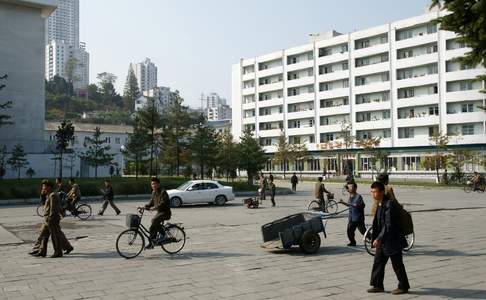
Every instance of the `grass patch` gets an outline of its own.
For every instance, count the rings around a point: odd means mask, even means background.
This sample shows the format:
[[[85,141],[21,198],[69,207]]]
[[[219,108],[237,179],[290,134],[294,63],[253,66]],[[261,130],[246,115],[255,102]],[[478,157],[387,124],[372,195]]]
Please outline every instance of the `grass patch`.
[[[13,179],[4,179],[0,181],[0,199],[38,198],[39,196],[41,179],[23,179],[19,180]],[[148,177],[140,177],[137,179],[133,177],[113,177],[111,179],[115,194],[116,195],[151,194],[150,181]],[[76,181],[79,185],[83,196],[101,196],[100,189],[104,187],[104,178],[77,178]],[[160,177],[162,187],[166,189],[174,189],[189,179],[178,177]],[[249,185],[245,182],[229,182],[219,181],[222,185],[232,186],[234,192],[251,191],[257,191],[256,185]],[[62,181],[67,187],[67,178]],[[52,182],[55,180],[51,178]]]

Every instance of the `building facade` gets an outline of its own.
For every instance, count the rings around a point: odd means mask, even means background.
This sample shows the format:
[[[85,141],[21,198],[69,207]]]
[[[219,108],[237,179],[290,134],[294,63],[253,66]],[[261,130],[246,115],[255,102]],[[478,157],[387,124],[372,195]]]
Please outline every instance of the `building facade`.
[[[390,152],[382,167],[397,173],[426,173],[430,171],[420,162],[432,154],[431,137],[437,133],[448,134],[450,147],[476,150],[485,154],[486,146],[486,113],[479,108],[485,105],[485,94],[480,93],[485,83],[475,80],[476,76],[484,74],[485,70],[477,66],[462,66],[452,60],[468,51],[464,44],[458,42],[454,33],[439,30],[432,21],[445,12],[429,11],[423,15],[345,34],[332,31],[328,33],[311,35],[311,41],[307,44],[248,59],[242,59],[232,69],[233,133],[237,139],[245,129],[251,129],[269,154],[276,151],[279,134],[283,131],[290,144],[305,144],[312,156],[305,164],[306,171],[318,173],[324,170],[332,172],[346,170],[344,160],[352,160],[352,172],[365,174],[370,168],[370,159],[353,143],[343,148],[343,137],[347,136],[362,140],[374,137],[380,137],[379,147]],[[271,165],[270,161],[266,169],[277,170],[284,167]],[[343,158],[340,152],[354,153]]]
[[[140,92],[143,93],[157,87],[157,68],[153,62],[147,57],[143,62],[130,64],[130,66],[133,70],[135,74]]]
[[[159,86],[144,92],[142,96],[135,100],[135,112],[143,108],[149,104],[149,99],[154,101],[154,104],[158,112],[162,114],[172,105],[177,101],[177,95],[175,92],[171,91],[169,87]]]
[[[79,41],[79,0],[60,0],[58,7],[46,21],[47,25],[45,34],[46,38],[46,57],[45,61],[46,67],[45,77],[48,81],[57,75],[69,80],[68,69],[72,68],[72,78],[74,90],[81,94],[85,95],[89,84],[89,54],[86,50],[86,44]],[[73,66],[68,66],[71,62]]]
[[[224,120],[231,119],[232,114],[231,108],[227,103],[226,99],[221,97],[216,93],[213,92],[206,96],[203,95],[203,99],[206,103],[206,115],[207,119],[211,121]]]
[[[0,103],[12,101],[11,109],[2,110],[2,114],[7,114],[11,116],[12,124],[0,126],[0,147],[7,146],[9,152],[15,144],[21,144],[24,148],[26,153],[41,153],[45,150],[44,131],[45,105],[44,72],[45,26],[46,18],[56,9],[57,1],[49,0],[26,1],[0,0],[0,79]]]

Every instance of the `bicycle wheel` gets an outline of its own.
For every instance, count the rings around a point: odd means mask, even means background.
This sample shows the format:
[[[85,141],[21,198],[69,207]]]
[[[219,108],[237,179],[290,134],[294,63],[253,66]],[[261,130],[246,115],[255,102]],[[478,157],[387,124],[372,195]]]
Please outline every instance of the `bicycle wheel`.
[[[166,236],[161,246],[163,250],[169,254],[175,254],[182,250],[185,244],[186,240],[186,236],[184,230],[180,227],[176,225],[168,225],[165,229]]]
[[[336,201],[332,200],[328,200],[327,205],[327,212],[331,214],[336,214],[338,211],[338,203]]]
[[[405,236],[405,237],[407,241],[408,246],[402,250],[405,252],[407,252],[412,249],[413,245],[414,245],[415,237],[414,233],[410,234]]]
[[[129,229],[122,232],[118,237],[116,241],[116,249],[119,255],[127,259],[135,258],[141,253],[145,245],[145,241],[143,235],[135,229]]]
[[[91,206],[90,206],[87,204],[80,204],[80,205],[76,207],[76,212],[77,210],[76,217],[77,217],[82,220],[86,220],[87,219],[91,216],[92,212]]]
[[[37,215],[41,217],[45,216],[44,215],[44,207],[43,205],[39,205],[38,207],[37,205],[36,211]]]
[[[469,184],[465,186],[464,187],[464,191],[467,193],[469,193],[473,191],[473,186]]]
[[[319,211],[321,210],[321,206],[319,202],[315,200],[314,200],[309,203],[308,208],[307,210],[310,211]]]
[[[369,255],[374,256],[375,254],[375,248],[372,247],[372,227],[370,226],[366,231],[363,238],[364,242],[364,245],[366,250]]]

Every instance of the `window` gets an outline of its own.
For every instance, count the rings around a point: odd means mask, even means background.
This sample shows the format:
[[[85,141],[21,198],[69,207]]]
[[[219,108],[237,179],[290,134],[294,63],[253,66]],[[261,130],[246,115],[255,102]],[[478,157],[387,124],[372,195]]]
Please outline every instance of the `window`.
[[[473,89],[472,85],[472,81],[461,81],[460,84],[460,91],[471,90]]]
[[[313,127],[314,124],[314,120],[313,119],[309,119],[309,127]]]
[[[283,107],[281,106],[279,106],[279,112],[280,114],[283,113]]]
[[[382,114],[382,119],[390,119],[390,111],[386,110],[388,111],[383,111]]]
[[[438,134],[439,130],[438,126],[431,126],[429,127],[428,128],[428,133],[429,137],[431,137],[437,134]]]
[[[470,124],[466,124],[468,125],[462,125],[461,131],[462,133],[462,135],[474,135],[474,125]]]
[[[433,106],[429,107],[429,115],[439,115],[439,107],[437,106]]]
[[[348,62],[344,62],[343,64],[342,62],[342,70],[348,70],[349,67]]]
[[[219,188],[216,184],[207,182],[208,183],[204,183],[204,189],[217,189]]]
[[[399,139],[409,138],[413,138],[414,136],[414,129],[412,128],[399,128]]]
[[[470,104],[462,104],[461,107],[461,112],[465,113],[469,112],[473,112],[474,111],[474,107],[473,104],[469,103]]]
[[[384,129],[382,135],[383,133],[382,137],[385,138],[390,138],[391,136],[391,130],[389,129]]]
[[[309,143],[315,143],[315,136],[314,135],[310,135],[309,138]]]
[[[345,44],[341,45],[341,53],[347,52],[348,50],[348,44]]]
[[[120,144],[120,138],[118,137],[115,138],[115,143],[118,144]]]

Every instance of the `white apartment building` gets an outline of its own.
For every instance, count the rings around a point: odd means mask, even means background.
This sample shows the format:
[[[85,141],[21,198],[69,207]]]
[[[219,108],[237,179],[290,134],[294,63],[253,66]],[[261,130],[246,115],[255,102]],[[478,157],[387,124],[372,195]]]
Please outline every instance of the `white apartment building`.
[[[279,135],[283,131],[291,144],[305,144],[312,156],[305,164],[305,171],[312,173],[344,171],[342,136],[346,134],[360,138],[381,137],[380,147],[390,152],[389,157],[380,164],[397,175],[410,173],[428,175],[433,172],[422,167],[421,160],[432,153],[430,137],[436,132],[448,133],[451,147],[475,150],[486,153],[486,113],[480,110],[479,106],[485,106],[485,95],[479,92],[485,84],[475,80],[476,76],[484,74],[485,70],[475,66],[462,67],[452,59],[461,56],[469,49],[457,42],[455,33],[439,30],[431,21],[445,12],[429,11],[423,15],[345,34],[334,32],[312,35],[309,43],[252,58],[243,59],[232,67],[233,134],[238,139],[246,128],[250,128],[268,153],[275,153]],[[351,145],[352,156],[346,155],[346,159],[352,159],[353,172],[365,174],[370,170],[370,160],[355,145]],[[275,166],[269,161],[266,170],[279,171],[284,166]],[[471,171],[479,166],[471,166]]]
[[[213,92],[206,96],[202,95],[202,100],[206,100],[206,115],[207,119],[211,121],[224,120],[231,119],[232,115],[231,108],[227,103],[226,99],[221,97],[216,93]]]
[[[177,98],[175,92],[171,91],[169,87],[159,86],[144,92],[142,96],[135,100],[135,112],[143,108],[149,104],[149,99],[154,101],[154,104],[158,112],[162,114],[164,112],[172,105],[177,101]]]
[[[70,45],[79,45],[79,0],[57,0],[58,5],[56,10],[51,14],[47,20],[46,33],[45,31],[46,39],[46,44],[53,40],[61,40]]]
[[[67,79],[66,68],[69,61],[72,59],[74,63],[73,74],[73,88],[76,90],[81,90],[86,89],[89,84],[89,54],[86,50],[86,44],[82,43],[76,47],[67,43],[62,40],[52,40],[46,45],[45,56],[45,78],[49,80],[53,79],[56,75]]]
[[[81,94],[85,94],[89,83],[89,54],[86,50],[86,44],[83,42],[79,43],[79,0],[59,0],[57,9],[49,16],[46,22],[47,23],[45,34],[46,38],[45,65],[45,79],[50,80],[56,75],[67,79],[66,72],[67,62],[72,58],[75,63],[73,70],[73,86],[74,90]]]
[[[139,89],[142,93],[150,90],[157,87],[157,68],[153,62],[147,57],[143,62],[130,64],[130,66],[133,70],[135,74],[137,81]]]

